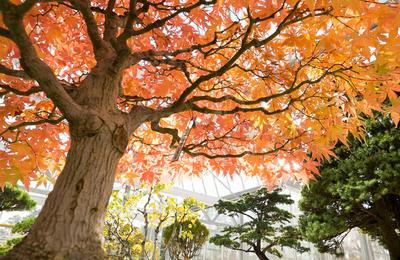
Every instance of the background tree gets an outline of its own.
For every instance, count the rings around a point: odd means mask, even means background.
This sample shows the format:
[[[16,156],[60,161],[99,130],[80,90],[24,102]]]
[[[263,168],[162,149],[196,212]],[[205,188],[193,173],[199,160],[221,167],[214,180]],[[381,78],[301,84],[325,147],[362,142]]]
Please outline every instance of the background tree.
[[[255,253],[259,259],[268,260],[267,253],[280,257],[282,253],[277,249],[280,247],[289,247],[303,253],[309,249],[301,246],[300,242],[302,238],[299,231],[289,223],[294,216],[288,211],[281,208],[283,206],[292,204],[293,200],[290,199],[290,195],[280,194],[281,190],[278,188],[269,193],[266,188],[262,188],[255,192],[243,194],[237,201],[226,201],[220,200],[215,206],[219,214],[224,214],[233,217],[243,216],[245,220],[243,224],[225,227],[220,234],[214,236],[209,240],[214,244],[227,247],[236,250]]]
[[[4,243],[0,245],[0,256],[4,256],[16,245],[21,242],[24,236],[29,232],[33,225],[36,219],[35,217],[28,217],[17,223],[12,227],[11,233],[20,236],[9,239]]]
[[[36,205],[36,201],[32,200],[28,193],[17,187],[13,187],[9,185],[5,185],[1,190],[0,188],[0,212],[3,211],[12,211],[25,210],[29,210],[33,209]]]
[[[339,144],[335,150],[337,157],[329,161],[325,161],[320,167],[321,175],[302,189],[302,199],[300,203],[303,214],[300,220],[302,232],[308,240],[316,244],[320,251],[340,254],[342,241],[352,228],[359,228],[374,238],[379,239],[390,252],[391,259],[400,259],[400,235],[398,231],[400,227],[400,131],[389,118],[378,117],[367,121],[366,135],[365,140],[350,138],[347,145]]]
[[[190,221],[175,222],[163,229],[163,244],[169,244],[168,251],[171,258],[179,260],[180,259],[188,260],[191,259],[199,254],[201,249],[207,240],[209,235],[209,232],[206,226],[201,223],[198,219]]]
[[[104,235],[105,242],[104,246],[109,257],[113,259],[134,259],[139,257],[142,249],[141,244],[144,238],[140,228],[135,221],[138,215],[136,208],[138,202],[142,197],[142,193],[129,195],[124,198],[120,198],[118,191],[115,191],[112,196],[107,211],[105,220]],[[146,248],[149,249],[149,244]]]
[[[9,185],[5,185],[0,191],[0,212],[5,211],[32,210],[36,206],[36,202],[32,199],[28,193],[21,189],[17,187],[13,187]],[[0,256],[6,255],[16,244],[20,243],[24,235],[26,235],[29,231],[34,222],[34,217],[29,217],[15,224],[11,231],[12,234],[18,234],[22,236],[14,238],[8,240],[4,243],[0,245]]]
[[[158,244],[159,234],[164,227],[176,222],[183,222],[188,221],[193,222],[198,219],[198,213],[194,211],[204,207],[204,205],[192,198],[188,198],[180,203],[174,198],[168,198],[161,193],[167,189],[166,185],[160,184],[156,184],[149,187],[144,186],[134,190],[131,194],[120,195],[118,191],[114,192],[109,206],[107,211],[104,234],[105,236],[105,248],[110,257],[129,259],[150,259],[154,260],[159,258],[160,248]],[[170,243],[166,243],[163,248],[168,249]],[[138,225],[138,221],[143,222],[142,226]]]
[[[358,117],[361,112],[368,114],[374,109],[380,109],[386,97],[397,100],[397,70],[399,65],[398,5],[389,1],[385,4],[366,1],[312,1],[288,0],[284,1],[192,0],[181,1],[171,0],[1,0],[0,5],[0,82],[0,133],[2,145],[0,151],[0,183],[21,181],[28,186],[31,178],[45,183],[48,169],[58,179],[31,231],[9,257],[13,259],[79,258],[104,257],[100,238],[107,204],[111,194],[117,166],[121,177],[130,179],[134,173],[149,181],[163,172],[176,174],[190,172],[224,172],[229,175],[241,171],[260,175],[271,185],[282,176],[290,174],[299,179],[307,179],[315,166],[314,160],[332,155],[331,149],[338,139],[344,139],[349,132],[357,135],[362,124]],[[178,143],[181,151],[188,156],[181,156],[177,162],[169,163]],[[195,127],[182,138],[189,120],[196,121]],[[399,114],[395,103],[392,118],[398,122]],[[275,167],[284,160],[285,167]]]

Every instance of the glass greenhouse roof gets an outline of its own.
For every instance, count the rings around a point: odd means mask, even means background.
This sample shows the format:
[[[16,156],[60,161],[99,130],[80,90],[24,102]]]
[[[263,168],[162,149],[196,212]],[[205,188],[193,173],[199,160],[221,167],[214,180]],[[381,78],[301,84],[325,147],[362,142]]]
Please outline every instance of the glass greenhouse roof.
[[[181,176],[174,181],[174,185],[169,191],[172,195],[181,196],[192,196],[207,204],[214,204],[218,199],[231,197],[237,194],[241,194],[245,191],[256,189],[262,185],[260,178],[255,176],[237,175],[231,176],[225,175],[218,175],[214,173],[211,173],[200,176]]]

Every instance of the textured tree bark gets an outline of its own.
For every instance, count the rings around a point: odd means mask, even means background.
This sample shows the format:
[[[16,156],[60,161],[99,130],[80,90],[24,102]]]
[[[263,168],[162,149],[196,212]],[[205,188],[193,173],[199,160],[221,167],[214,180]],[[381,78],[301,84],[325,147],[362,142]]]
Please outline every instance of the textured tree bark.
[[[384,199],[376,201],[376,207],[378,211],[377,215],[380,217],[377,219],[382,233],[382,237],[383,241],[387,248],[389,252],[391,260],[400,260],[400,237],[396,231],[395,216],[391,214],[394,214],[389,209],[388,205]]]
[[[104,125],[92,136],[85,135],[81,136],[72,134],[71,146],[67,158],[65,166],[46,202],[36,222],[28,236],[4,259],[22,260],[31,259],[104,259],[105,255],[102,246],[103,221],[105,212],[112,190],[117,163],[122,155],[121,150],[126,148],[127,138],[114,135],[117,131],[112,131]],[[122,143],[118,150],[115,145],[115,141],[122,138]]]
[[[264,252],[263,252],[259,249],[255,248],[255,252],[257,256],[260,260],[269,260],[269,259]]]
[[[391,228],[391,225],[387,224],[385,225],[381,225],[382,234],[383,236],[383,240],[389,252],[391,260],[400,260],[400,238],[398,234],[396,233],[395,229]]]

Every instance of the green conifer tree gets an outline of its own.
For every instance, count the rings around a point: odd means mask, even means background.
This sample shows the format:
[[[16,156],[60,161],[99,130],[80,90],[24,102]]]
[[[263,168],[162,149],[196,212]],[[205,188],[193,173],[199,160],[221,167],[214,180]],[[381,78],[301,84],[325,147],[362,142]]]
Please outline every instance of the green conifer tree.
[[[366,122],[366,129],[365,142],[350,137],[347,146],[339,143],[335,150],[337,158],[330,161],[323,162],[320,168],[321,174],[307,186],[302,189],[302,198],[300,206],[304,213],[300,220],[302,232],[308,240],[314,243],[320,251],[338,254],[342,254],[341,243],[350,230],[357,227],[374,238],[378,239],[389,251],[392,259],[400,260],[400,129],[394,126],[390,119],[378,116]]]
[[[213,244],[224,246],[231,249],[247,252],[255,253],[259,259],[265,260],[269,259],[266,253],[281,257],[280,247],[289,247],[301,252],[309,250],[301,245],[301,236],[299,231],[289,223],[294,216],[288,211],[283,209],[282,206],[292,204],[293,202],[289,195],[281,194],[281,189],[276,189],[270,193],[266,188],[262,188],[253,193],[247,193],[241,196],[238,200],[232,201],[228,201],[220,200],[215,206],[219,213],[234,217],[242,215],[245,220],[243,224],[225,227],[220,234],[214,236],[210,240]]]

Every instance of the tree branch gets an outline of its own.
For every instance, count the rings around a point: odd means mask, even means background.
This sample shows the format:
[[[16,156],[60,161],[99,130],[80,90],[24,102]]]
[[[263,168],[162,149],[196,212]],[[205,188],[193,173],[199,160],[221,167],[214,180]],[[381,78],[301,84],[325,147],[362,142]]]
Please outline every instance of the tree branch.
[[[188,13],[192,10],[203,5],[208,5],[215,4],[217,0],[201,0],[191,5],[181,8],[169,15],[163,18],[157,20],[141,29],[133,30],[132,25],[133,18],[135,13],[133,8],[136,7],[132,5],[137,2],[135,0],[131,0],[130,5],[130,11],[128,15],[128,20],[124,32],[118,37],[118,41],[122,42],[126,42],[127,39],[131,37],[143,34],[157,28],[161,27],[166,24],[166,22],[172,19],[182,13]]]
[[[31,78],[25,71],[21,70],[14,70],[7,67],[1,64],[0,65],[0,73],[3,74],[11,76],[16,77],[23,79],[30,80]]]
[[[59,123],[65,119],[66,118],[62,116],[56,119],[44,119],[36,121],[33,121],[29,122],[25,121],[15,125],[10,126],[1,132],[0,133],[0,137],[1,137],[6,133],[10,131],[16,130],[22,127],[29,126],[36,126],[42,124],[47,123],[55,125]]]
[[[224,158],[238,158],[242,157],[246,155],[259,156],[263,156],[274,153],[280,150],[283,150],[287,144],[288,144],[293,140],[297,138],[298,138],[298,136],[295,138],[287,139],[283,144],[279,145],[273,149],[269,150],[265,152],[256,152],[247,150],[239,153],[233,154],[228,153],[226,154],[210,154],[203,152],[193,152],[189,149],[186,147],[183,148],[183,151],[193,157],[203,156],[209,159]]]
[[[104,34],[103,38],[107,41],[109,41],[116,37],[118,30],[118,21],[119,23],[117,16],[113,11],[115,4],[116,0],[109,0],[107,4],[107,6],[106,10],[104,10],[105,17],[104,30]]]
[[[0,88],[5,89],[5,91],[4,92],[0,92],[0,97],[5,95],[10,92],[21,96],[28,96],[32,94],[42,92],[43,90],[39,87],[32,87],[29,89],[25,91],[23,91],[13,88],[8,85],[0,84]]]
[[[159,119],[158,121],[151,121],[151,129],[162,134],[168,134],[172,136],[172,140],[170,146],[171,147],[172,147],[176,144],[174,143],[179,143],[181,139],[178,134],[178,130],[174,128],[170,128],[162,127],[157,123],[159,123]]]
[[[9,0],[2,0],[0,3],[0,11],[2,11],[4,23],[9,29],[12,39],[18,47],[21,53],[21,64],[25,72],[33,79],[37,81],[46,94],[56,105],[68,120],[76,120],[82,116],[81,108],[68,94],[53,73],[50,67],[39,58],[34,47],[25,30],[23,22],[23,16],[18,13],[15,5],[11,4]]]
[[[9,31],[10,30],[8,30],[4,28],[0,27],[0,36],[11,39],[11,35]]]
[[[105,58],[105,51],[110,50],[111,46],[107,45],[100,35],[99,29],[96,20],[93,15],[91,10],[90,1],[84,0],[72,0],[71,2],[73,5],[82,15],[86,25],[88,34],[93,46],[95,55],[97,62]]]
[[[126,126],[127,124],[127,129],[128,135],[132,134],[139,126],[145,122],[147,122],[153,120],[158,117],[157,112],[156,110],[143,106],[134,106],[131,111],[130,113],[124,114],[125,120]]]
[[[229,100],[241,105],[254,105],[258,104],[262,102],[268,102],[276,98],[288,95],[301,88],[302,86],[316,84],[322,81],[326,77],[330,75],[334,75],[341,72],[347,71],[352,69],[352,67],[345,67],[341,64],[332,64],[329,68],[325,69],[324,73],[319,76],[318,78],[314,79],[308,79],[297,83],[297,76],[300,71],[304,66],[300,66],[298,70],[296,71],[294,79],[292,83],[289,88],[280,92],[266,96],[253,100],[245,100],[237,98],[231,95],[225,95],[221,97],[203,96],[196,96],[188,100],[187,103],[191,105],[195,102],[203,101],[207,101],[215,103],[220,103]],[[332,70],[330,70],[337,66],[340,68]]]

